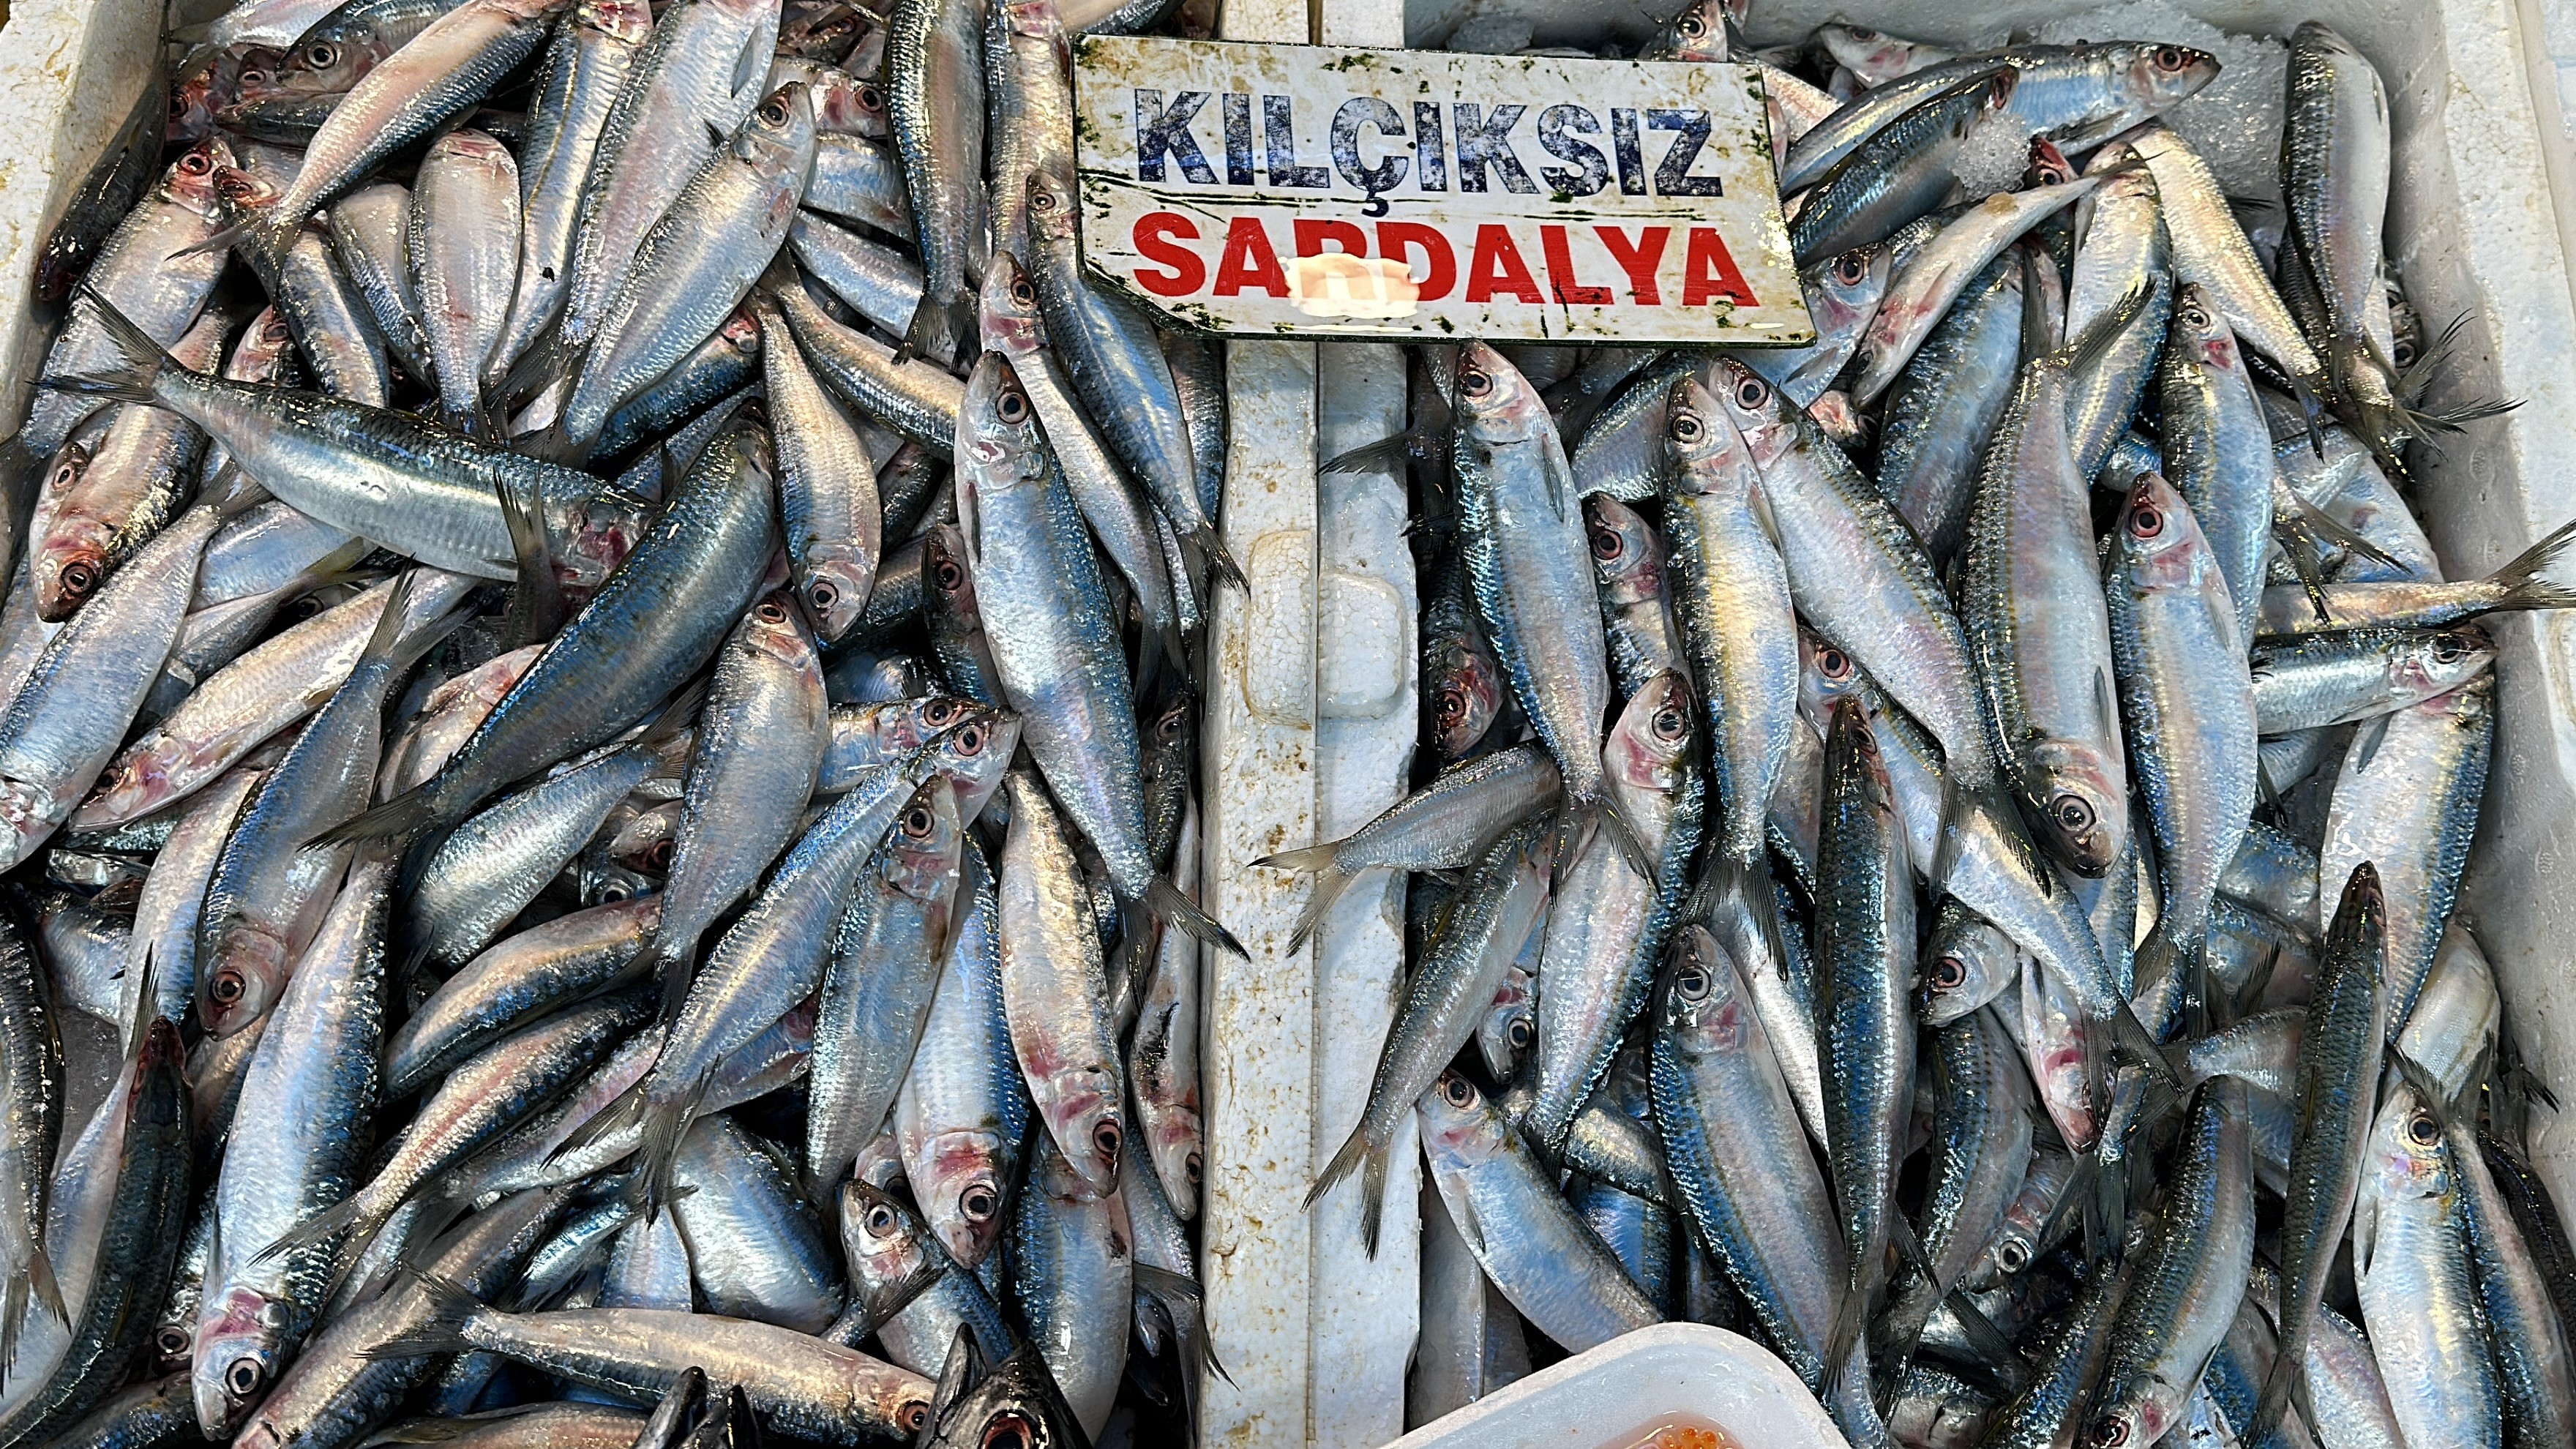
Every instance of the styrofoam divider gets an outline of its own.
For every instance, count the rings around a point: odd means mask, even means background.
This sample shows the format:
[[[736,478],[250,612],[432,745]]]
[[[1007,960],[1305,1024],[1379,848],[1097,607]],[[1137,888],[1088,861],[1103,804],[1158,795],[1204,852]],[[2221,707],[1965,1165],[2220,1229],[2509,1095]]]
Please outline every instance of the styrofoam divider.
[[[1700,1324],[1676,1323],[1646,1328],[1562,1361],[1398,1439],[1389,1449],[1629,1449],[1653,1430],[1677,1420],[1715,1424],[1732,1444],[1750,1449],[1841,1449],[1848,1443],[1792,1370],[1752,1340],[1731,1332]]]

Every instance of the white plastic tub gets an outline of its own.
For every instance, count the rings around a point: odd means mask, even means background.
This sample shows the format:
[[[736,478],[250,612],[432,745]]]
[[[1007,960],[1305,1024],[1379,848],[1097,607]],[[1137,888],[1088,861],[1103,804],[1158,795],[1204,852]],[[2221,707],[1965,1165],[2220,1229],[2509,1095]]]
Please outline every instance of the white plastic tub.
[[[1841,1445],[1844,1439],[1794,1372],[1752,1340],[1726,1330],[1681,1322],[1644,1329],[1560,1362],[1402,1437],[1390,1449],[1627,1449],[1658,1428],[1679,1420],[1715,1424],[1733,1444],[1754,1449]]]
[[[1299,1211],[1307,1185],[1357,1116],[1388,1016],[1386,982],[1401,960],[1402,895],[1395,885],[1351,892],[1306,952],[1284,949],[1306,882],[1247,864],[1256,856],[1341,835],[1401,794],[1415,740],[1416,605],[1401,480],[1387,475],[1317,478],[1317,459],[1394,431],[1402,416],[1401,356],[1382,345],[1260,342],[1232,346],[1233,468],[1222,526],[1253,587],[1218,599],[1206,707],[1206,904],[1251,947],[1249,964],[1212,955],[1204,1055],[1208,1180],[1201,1269],[1215,1343],[1235,1382],[1211,1381],[1203,1422],[1212,1446],[1339,1449],[1397,1440],[1417,1310],[1413,1153],[1399,1153],[1379,1258],[1359,1253],[1354,1193]],[[2390,233],[2413,300],[2428,319],[2469,318],[2457,366],[2435,399],[2501,394],[2524,402],[2429,466],[2420,507],[2452,576],[2486,572],[2576,510],[2576,301],[2566,260],[2576,231],[2576,174],[2560,115],[2540,0],[2185,0],[2191,12],[2225,28],[2280,34],[2310,16],[2331,22],[2376,61],[2388,83],[2398,143]],[[2559,964],[2576,926],[2576,616],[2499,618],[2502,724],[2482,829],[2462,910],[2499,971],[2511,1028],[2541,1079],[2576,1103],[2576,986]],[[17,0],[0,44],[0,420],[22,414],[36,346],[23,300],[46,226],[140,89],[160,8],[155,0]],[[1709,1415],[1781,1368],[1744,1339],[1679,1325],[1642,1334],[1558,1365],[1403,1443],[1613,1445],[1654,1418],[1584,1406],[1646,1407],[1648,1386],[1673,1386]],[[1227,0],[1222,30],[1231,39],[1380,46],[1437,44],[1470,15],[1525,15],[1539,44],[1640,38],[1670,0]],[[1788,40],[1837,17],[1939,42],[2040,21],[2067,8],[2041,0],[1756,0],[1755,41]],[[2541,1113],[2533,1143],[2561,1203],[2576,1204],[2576,1136]],[[1768,1446],[1837,1442],[1810,1405],[1804,1421],[1745,1421],[1743,1440]],[[1577,1425],[1586,1437],[1516,1438],[1523,1423]]]

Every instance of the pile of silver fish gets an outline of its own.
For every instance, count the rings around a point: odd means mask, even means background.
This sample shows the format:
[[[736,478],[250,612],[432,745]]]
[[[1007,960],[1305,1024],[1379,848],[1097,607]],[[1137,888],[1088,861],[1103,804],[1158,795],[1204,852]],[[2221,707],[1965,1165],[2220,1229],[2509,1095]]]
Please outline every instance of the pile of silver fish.
[[[0,1201],[0,1445],[622,1449],[760,1442],[1068,1445],[1185,1435],[1212,1363],[1198,1297],[1200,948],[1241,949],[1197,907],[1194,670],[1214,592],[1241,582],[1213,527],[1224,469],[1224,355],[1084,280],[1074,248],[1068,36],[1197,23],[1166,0],[902,0],[887,15],[825,0],[247,0],[174,45],[45,248],[36,297],[53,332],[30,413],[0,454],[12,514],[0,626]]]
[[[247,0],[175,46],[46,245],[36,289],[55,330],[27,422],[0,450],[11,514],[0,660],[0,1445],[649,1449],[786,1441],[1004,1446],[1185,1442],[1217,1359],[1196,1289],[1202,964],[1234,940],[1200,909],[1195,701],[1210,607],[1242,579],[1216,530],[1227,464],[1224,353],[1088,281],[1076,252],[1068,36],[1208,27],[1169,0],[669,0]],[[1702,0],[1646,54],[1761,66],[1817,342],[1763,353],[1461,344],[1415,349],[1411,426],[1335,466],[1409,470],[1423,595],[1421,789],[1355,835],[1263,863],[1313,875],[1311,921],[1356,880],[1405,888],[1409,968],[1364,1114],[1314,1190],[1365,1193],[1371,1246],[1397,1151],[1427,1156],[1418,1418],[1643,1325],[1683,1317],[1743,1327],[1783,1357],[1855,1444],[2576,1443],[2567,1353],[2576,1253],[2520,1145],[2532,1081],[2512,1065],[2492,975],[2453,906],[2493,748],[2493,612],[2568,606],[2563,529],[2490,578],[2446,581],[2406,498],[2412,466],[2493,406],[2426,407],[2450,337],[2420,325],[2387,261],[2388,115],[2380,75],[2324,26],[2293,35],[2277,210],[2245,221],[2166,114],[2211,81],[2211,56],[2151,39],[1954,56],[1842,25],[1768,53]],[[1965,181],[2001,135],[2028,173],[1987,196]]]
[[[1414,352],[1409,429],[1327,466],[1410,471],[1421,582],[1421,788],[1350,837],[1270,861],[1316,875],[1315,901],[1408,872],[1409,975],[1360,1120],[1319,1124],[1339,1150],[1313,1193],[1360,1193],[1373,1238],[1394,1153],[1424,1153],[1421,1326],[1408,1418],[1422,1423],[1552,1361],[1665,1319],[1725,1324],[1755,1336],[1797,1372],[1853,1444],[2402,1446],[2576,1443],[2576,1252],[2522,1145],[2531,1079],[2512,1065],[2493,974],[2454,906],[2494,748],[2497,650],[2481,616],[2576,604],[2565,528],[2489,578],[2446,579],[2408,500],[2416,468],[2498,406],[2425,407],[2450,339],[2417,323],[2388,261],[2389,111],[2380,73],[2324,24],[2289,34],[2277,210],[2243,214],[2167,114],[2214,78],[2212,56],[2153,38],[1956,56],[1842,24],[1775,51],[1745,48],[1740,15],[1701,0],[1644,54],[1761,66],[1816,343],[1788,352],[1458,343]],[[2010,190],[1966,195],[1964,162],[2001,128],[2028,170]]]

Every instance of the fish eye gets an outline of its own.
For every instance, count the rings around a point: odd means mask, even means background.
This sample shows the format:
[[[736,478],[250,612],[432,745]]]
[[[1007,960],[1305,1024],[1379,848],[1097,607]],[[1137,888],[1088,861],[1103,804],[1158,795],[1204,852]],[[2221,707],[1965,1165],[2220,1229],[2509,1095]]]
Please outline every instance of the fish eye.
[[[866,1230],[873,1235],[884,1236],[892,1234],[899,1225],[898,1215],[890,1205],[880,1202],[870,1206],[863,1219]]]
[[[960,753],[969,757],[980,754],[984,749],[987,737],[982,726],[977,724],[968,724],[959,730],[956,740]]]
[[[2088,802],[2075,794],[2062,794],[2049,803],[2049,815],[2060,829],[2071,834],[2080,833],[2091,828],[2095,820],[2095,812]]]
[[[1685,1002],[1695,1003],[1706,999],[1712,988],[1712,978],[1704,966],[1693,960],[1682,966],[1674,978],[1674,987],[1678,996]]]
[[[1015,424],[1023,422],[1029,415],[1028,403],[1023,395],[1016,391],[1005,391],[996,404],[996,414],[1004,423]]]
[[[1009,289],[1012,300],[1017,304],[1025,307],[1035,305],[1034,288],[1024,277],[1013,280]]]
[[[338,63],[340,56],[338,48],[329,42],[317,42],[305,50],[303,58],[308,67],[315,70],[329,69]]]
[[[926,838],[931,834],[934,824],[932,813],[925,808],[916,806],[905,815],[902,824],[903,833],[914,839]]]
[[[228,968],[215,974],[209,985],[209,995],[219,1006],[231,1006],[243,998],[246,983],[238,971]]]
[[[2412,342],[2401,340],[2396,343],[2392,352],[2392,362],[2401,369],[2412,366],[2417,356],[2416,348]]]
[[[1694,9],[1685,13],[1676,20],[1675,27],[1676,33],[1685,38],[1696,39],[1705,33],[1707,24],[1697,10]]]
[[[193,150],[182,158],[178,165],[181,172],[190,176],[201,177],[207,175],[215,168],[211,155],[202,150]]]
[[[226,1388],[236,1397],[245,1398],[258,1392],[265,1378],[265,1370],[256,1359],[244,1358],[233,1362],[226,1371],[224,1380]]]
[[[675,855],[675,844],[671,839],[665,838],[654,843],[647,851],[644,858],[646,866],[657,873],[667,873]]]
[[[2188,55],[2181,47],[2167,45],[2158,48],[2154,55],[2154,62],[2157,68],[2170,72],[2177,72],[2185,68],[2188,62]]]
[[[761,622],[774,625],[784,623],[787,617],[787,612],[783,604],[774,598],[763,599],[754,612]]]
[[[2182,320],[2186,328],[2192,330],[2206,330],[2210,325],[2210,316],[2205,310],[2196,304],[2187,304],[2182,310]]]
[[[175,1325],[164,1325],[155,1333],[155,1349],[163,1358],[177,1358],[188,1354],[192,1346],[189,1333]]]
[[[2130,1437],[2130,1430],[2125,1420],[2117,1417],[2098,1419],[2088,1435],[2088,1442],[2096,1449],[2118,1449],[2127,1443]]]
[[[934,729],[943,728],[957,717],[958,707],[951,701],[944,698],[934,697],[923,706],[922,717],[925,724]]]
[[[1032,1425],[1025,1417],[1015,1412],[1006,1411],[998,1414],[986,1424],[979,1442],[979,1449],[1033,1449],[1035,1437]]]
[[[1165,742],[1177,740],[1181,736],[1186,720],[1186,712],[1184,708],[1177,707],[1163,714],[1157,725],[1157,734]]]
[[[2468,652],[2466,643],[2456,635],[2446,632],[2434,636],[2431,645],[2432,656],[2439,663],[2448,664],[2456,662]]]
[[[1194,1186],[1201,1183],[1203,1171],[1203,1159],[1201,1153],[1194,1150],[1187,1154],[1184,1161],[1184,1174],[1187,1182]]]
[[[760,106],[759,115],[763,123],[772,127],[782,126],[788,121],[788,108],[784,102],[774,96]]]
[[[1524,1017],[1516,1017],[1509,1024],[1506,1031],[1506,1038],[1509,1044],[1515,1051],[1524,1050],[1530,1046],[1534,1038],[1534,1030],[1528,1018]]]
[[[1092,1146],[1103,1160],[1115,1162],[1123,1144],[1123,1132],[1115,1120],[1105,1119],[1094,1126],[1091,1136]]]
[[[810,605],[819,612],[829,612],[838,601],[838,589],[828,581],[819,579],[810,583],[807,590],[807,598]]]
[[[1747,411],[1759,410],[1768,404],[1771,393],[1769,385],[1759,377],[1748,373],[1739,379],[1734,389],[1734,396],[1739,406]]]
[[[1817,653],[1816,660],[1819,673],[1829,680],[1838,682],[1849,678],[1852,673],[1852,665],[1848,656],[1841,650],[1828,646]]]
[[[1968,972],[1965,965],[1956,955],[1943,955],[1934,962],[1927,976],[1930,987],[1936,991],[1953,991],[1964,985]]]
[[[2029,1263],[2029,1246],[2015,1238],[1999,1245],[1996,1251],[1997,1266],[2008,1274],[2018,1273]]]
[[[1656,711],[1651,720],[1651,728],[1657,738],[1668,743],[1678,741],[1687,736],[1688,722],[1682,711],[1672,706],[1667,706]]]
[[[2441,1128],[2429,1112],[2419,1109],[2410,1115],[2406,1128],[2407,1137],[2415,1146],[2428,1148],[2437,1144],[2441,1139]]]
[[[1695,443],[1701,438],[1704,428],[1702,420],[1694,414],[1687,412],[1678,412],[1673,415],[1669,427],[1670,436],[1675,440],[1687,444]]]
[[[1597,558],[1605,563],[1615,561],[1620,558],[1625,548],[1624,540],[1616,528],[1603,524],[1596,524],[1591,530],[1593,552]]]
[[[1859,27],[1846,27],[1846,32],[1849,39],[1864,44],[1876,42],[1880,37],[1877,32]]]
[[[2129,524],[2132,535],[2142,540],[2151,540],[2160,534],[2164,525],[2163,512],[2151,502],[2141,501],[2131,508]]]
[[[864,83],[856,88],[856,97],[859,105],[864,109],[870,111],[879,111],[883,109],[883,98],[876,85]]]
[[[1468,714],[1469,702],[1465,690],[1453,685],[1440,691],[1437,703],[1437,714],[1440,725],[1444,728],[1450,728],[1462,723]]]
[[[959,1197],[959,1212],[970,1223],[980,1224],[990,1221],[998,1211],[998,1195],[991,1186],[979,1183],[968,1187]]]
[[[1481,369],[1471,369],[1461,370],[1458,379],[1458,386],[1462,395],[1471,398],[1482,398],[1490,394],[1493,389],[1493,378]]]
[[[916,1432],[928,1422],[930,1411],[929,1405],[925,1402],[916,1400],[905,1405],[901,1412],[903,1427],[908,1431]]]
[[[1480,1099],[1474,1085],[1454,1073],[1445,1073],[1440,1084],[1441,1096],[1452,1107],[1462,1110],[1474,1107]]]
[[[1058,202],[1054,191],[1042,177],[1033,177],[1030,188],[1029,203],[1032,208],[1041,211],[1052,211],[1056,209]]]
[[[1846,285],[1856,285],[1868,276],[1868,264],[1860,252],[1846,252],[1834,262],[1833,275],[1836,280]]]

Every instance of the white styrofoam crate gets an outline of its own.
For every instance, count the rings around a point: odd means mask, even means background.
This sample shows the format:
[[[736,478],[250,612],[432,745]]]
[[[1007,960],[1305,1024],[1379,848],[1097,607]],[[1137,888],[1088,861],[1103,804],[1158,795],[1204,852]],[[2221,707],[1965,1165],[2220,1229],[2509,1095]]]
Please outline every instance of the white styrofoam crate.
[[[1210,954],[1203,1065],[1208,1145],[1202,1269],[1215,1344],[1236,1382],[1212,1381],[1204,1416],[1209,1442],[1231,1446],[1362,1446],[1394,1440],[1402,1425],[1404,1356],[1417,1314],[1411,1154],[1388,1190],[1386,1242],[1374,1263],[1359,1254],[1350,1193],[1300,1213],[1304,1189],[1356,1114],[1388,1018],[1384,984],[1401,959],[1401,887],[1352,893],[1305,952],[1284,949],[1306,882],[1248,866],[1254,857],[1342,834],[1402,792],[1414,736],[1415,595],[1398,477],[1317,478],[1316,458],[1394,430],[1402,415],[1401,357],[1383,345],[1237,342],[1230,349],[1233,460],[1222,527],[1253,588],[1215,601],[1205,708],[1206,905],[1252,949],[1249,964]],[[2306,17],[2328,20],[2380,65],[2397,132],[2390,235],[2415,303],[2428,319],[2468,316],[2459,361],[2435,396],[2522,398],[2520,411],[2479,427],[2428,468],[2420,504],[2451,576],[2489,571],[2576,509],[2576,298],[2566,260],[2576,239],[2576,171],[2556,80],[2576,56],[2565,0],[2184,0],[2191,12],[2227,29],[2281,34]],[[2576,852],[2576,617],[2516,615],[2492,621],[2503,649],[2496,770],[2461,912],[2495,961],[2514,1034],[2545,1083],[2576,1093],[2576,988],[2557,967],[2557,944],[2576,939],[2576,900],[2565,888]],[[152,0],[18,0],[0,40],[0,419],[22,414],[37,347],[23,300],[46,226],[141,87],[160,6]],[[1466,16],[1516,12],[1534,20],[1540,43],[1641,36],[1669,4],[1579,0],[1228,0],[1222,30],[1231,39],[1364,45],[1435,44]],[[1839,18],[1940,42],[2041,20],[2067,8],[2044,0],[1756,0],[1755,39],[1785,39]],[[2576,1134],[2539,1113],[2533,1147],[2561,1203],[2576,1203]],[[1551,1370],[1510,1391],[1512,1406],[1579,1375]]]

